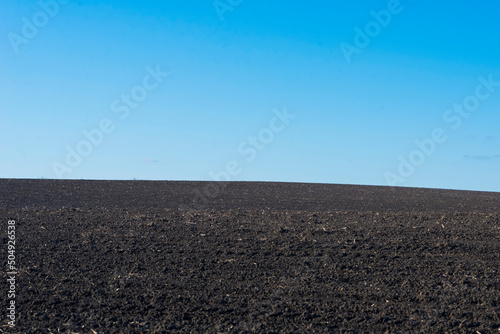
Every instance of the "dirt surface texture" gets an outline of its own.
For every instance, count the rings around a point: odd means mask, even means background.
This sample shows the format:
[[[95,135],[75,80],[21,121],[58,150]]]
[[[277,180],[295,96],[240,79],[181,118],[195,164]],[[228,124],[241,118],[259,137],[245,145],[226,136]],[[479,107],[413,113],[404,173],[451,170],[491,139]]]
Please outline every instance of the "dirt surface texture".
[[[321,184],[253,182],[101,181],[0,179],[0,212],[2,249],[0,333],[401,333],[500,333],[500,193],[410,188]],[[12,224],[15,228],[15,252],[8,248]],[[9,256],[15,256],[15,275],[8,267]],[[9,323],[11,314],[15,314],[14,328]],[[8,309],[11,301],[15,301],[15,312]],[[15,296],[7,297],[14,286]]]

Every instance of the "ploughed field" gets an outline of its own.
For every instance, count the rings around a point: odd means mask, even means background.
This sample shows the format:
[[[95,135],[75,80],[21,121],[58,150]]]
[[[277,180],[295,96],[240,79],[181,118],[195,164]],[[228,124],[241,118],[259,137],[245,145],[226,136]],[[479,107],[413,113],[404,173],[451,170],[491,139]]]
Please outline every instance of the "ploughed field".
[[[2,296],[0,332],[11,333],[382,333],[500,333],[500,193],[322,184],[240,182],[219,183],[205,182],[21,180],[0,179],[1,259],[7,264],[7,221],[16,220],[16,328],[7,327],[7,303]],[[7,269],[0,272],[2,295],[7,295]]]

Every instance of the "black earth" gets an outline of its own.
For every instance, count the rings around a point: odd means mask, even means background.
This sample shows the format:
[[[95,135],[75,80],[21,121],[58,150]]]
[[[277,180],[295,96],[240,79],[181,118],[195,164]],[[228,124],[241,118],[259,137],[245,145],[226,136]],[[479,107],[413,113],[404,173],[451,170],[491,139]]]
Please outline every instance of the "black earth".
[[[223,183],[205,182],[20,180],[0,179],[1,257],[6,269],[1,271],[2,300],[0,333],[337,333],[500,333],[500,193],[322,184],[236,182]],[[8,298],[8,223],[15,219],[15,252],[17,271],[15,278],[15,298]],[[10,327],[7,308],[11,300],[15,300],[15,327]]]

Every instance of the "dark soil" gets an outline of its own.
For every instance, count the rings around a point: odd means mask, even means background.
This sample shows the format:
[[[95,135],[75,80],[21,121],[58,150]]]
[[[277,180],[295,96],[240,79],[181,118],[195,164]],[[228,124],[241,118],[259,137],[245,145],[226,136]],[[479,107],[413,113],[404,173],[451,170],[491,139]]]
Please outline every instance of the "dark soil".
[[[199,182],[92,181],[0,180],[1,259],[7,264],[7,220],[16,219],[16,254],[18,266],[16,302],[16,328],[7,327],[7,305],[2,296],[0,332],[13,333],[415,333],[500,333],[500,193],[317,184],[236,182],[227,184]],[[7,270],[1,270],[0,295],[7,296]],[[198,195],[206,189],[213,188],[209,195]]]

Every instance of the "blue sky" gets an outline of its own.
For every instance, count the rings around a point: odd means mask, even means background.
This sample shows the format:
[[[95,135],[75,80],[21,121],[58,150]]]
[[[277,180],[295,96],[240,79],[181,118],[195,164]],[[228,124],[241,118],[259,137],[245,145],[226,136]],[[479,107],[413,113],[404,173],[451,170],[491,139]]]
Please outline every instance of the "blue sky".
[[[233,180],[311,182],[382,185],[500,191],[500,22],[497,18],[500,6],[495,0],[472,3],[449,1],[315,1],[311,2],[226,0],[210,1],[106,1],[23,1],[5,0],[0,20],[0,91],[1,109],[0,178],[23,178],[194,180],[228,179]],[[453,105],[464,106],[460,114]]]

